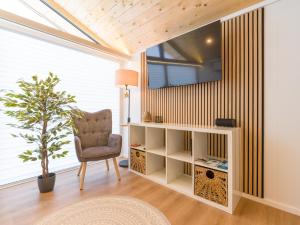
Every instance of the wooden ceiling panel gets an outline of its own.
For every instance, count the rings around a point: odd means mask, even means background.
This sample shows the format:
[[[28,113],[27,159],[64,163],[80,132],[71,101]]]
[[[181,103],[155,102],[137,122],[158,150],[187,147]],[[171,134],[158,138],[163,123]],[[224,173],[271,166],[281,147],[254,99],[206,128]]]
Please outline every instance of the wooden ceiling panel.
[[[176,13],[176,7],[180,7],[182,0],[174,0],[170,2],[169,0],[161,0],[156,4],[152,5],[149,9],[145,11],[140,13],[133,17],[133,16],[129,14],[127,18],[127,21],[122,20],[108,31],[109,32],[114,35],[120,32],[121,36],[125,36],[130,33],[136,31],[141,31],[141,28],[146,28],[146,26],[151,26],[151,31],[155,30],[160,24],[161,22],[165,22],[171,18],[169,14]],[[162,20],[163,16],[166,20]],[[114,36],[114,38],[118,38],[118,36]]]
[[[215,0],[209,2],[218,4],[219,7],[215,7],[215,4],[213,4],[200,7],[199,6],[195,13],[195,6],[197,1],[190,0],[190,2],[194,2],[195,4],[191,4],[186,7],[181,12],[181,14],[178,14],[178,11],[173,9],[166,12],[162,14],[162,17],[171,18],[171,19],[163,21],[160,21],[159,17],[155,18],[149,23],[144,24],[137,29],[133,29],[129,32],[124,34],[123,40],[126,42],[135,43],[135,45],[131,45],[130,49],[134,52],[142,50],[144,46],[149,47],[156,44],[175,37],[209,23],[231,13],[223,9],[230,9],[228,1],[223,1]],[[177,20],[172,19],[178,17],[182,18],[179,24]],[[216,19],[215,15],[220,15]],[[157,24],[154,28],[153,24]],[[180,30],[181,32],[177,32]]]
[[[82,23],[108,45],[126,54],[132,54],[144,50],[149,47],[185,33],[239,10],[240,10],[263,0],[75,0],[50,0],[47,2],[54,2]]]
[[[133,28],[136,24],[137,26],[136,21],[140,19],[138,18],[145,19],[145,14],[148,12],[154,11],[153,9],[156,5],[161,4],[161,0],[155,0],[151,1],[147,0],[141,0],[136,4],[135,4],[127,10],[126,10],[121,13],[119,13],[114,15],[115,19],[109,22],[105,20],[102,24],[102,28],[111,32],[113,31],[111,30],[118,30],[120,27],[123,28],[123,26],[133,26]]]

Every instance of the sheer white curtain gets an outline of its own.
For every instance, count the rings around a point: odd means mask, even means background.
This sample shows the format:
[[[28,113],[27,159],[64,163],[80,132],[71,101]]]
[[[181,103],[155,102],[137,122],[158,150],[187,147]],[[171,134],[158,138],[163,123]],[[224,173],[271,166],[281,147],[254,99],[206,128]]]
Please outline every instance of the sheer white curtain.
[[[17,89],[16,81],[20,79],[29,80],[34,73],[44,78],[50,71],[59,76],[61,82],[58,88],[64,90],[73,95],[75,95],[80,109],[91,112],[107,108],[111,109],[113,113],[113,133],[119,133],[119,115],[120,101],[119,89],[114,86],[114,76],[115,70],[119,68],[119,63],[94,56],[64,47],[49,43],[16,33],[0,29],[0,89],[6,89],[13,90]],[[23,140],[14,138],[9,134],[17,132],[16,130],[5,125],[12,120],[0,112],[0,185],[20,180],[41,174],[40,164],[37,162],[30,162],[22,163],[18,156],[23,151],[29,147]],[[64,158],[56,160],[50,160],[50,170],[55,171],[73,166],[78,163],[75,153],[73,141],[73,137],[70,137],[73,143],[66,147],[69,152],[68,156]]]

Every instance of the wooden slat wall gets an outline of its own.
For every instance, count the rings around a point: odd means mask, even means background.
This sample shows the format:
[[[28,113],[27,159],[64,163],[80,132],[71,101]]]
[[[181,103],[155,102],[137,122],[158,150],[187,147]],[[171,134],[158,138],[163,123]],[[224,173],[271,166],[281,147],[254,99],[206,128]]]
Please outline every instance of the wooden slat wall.
[[[242,128],[242,145],[243,147],[241,156],[243,175],[243,192],[256,196],[263,197],[263,92],[263,43],[263,36],[264,32],[263,19],[263,9],[259,9],[226,21],[222,22],[222,81],[185,86],[151,90],[147,88],[148,81],[147,76],[146,57],[144,52],[142,55],[142,113],[149,111],[152,116],[161,115],[166,123],[180,123],[198,125],[213,125],[214,119],[218,117],[225,118],[236,118],[238,126]],[[221,158],[226,157],[226,140],[224,136],[212,135],[209,138],[208,154]]]

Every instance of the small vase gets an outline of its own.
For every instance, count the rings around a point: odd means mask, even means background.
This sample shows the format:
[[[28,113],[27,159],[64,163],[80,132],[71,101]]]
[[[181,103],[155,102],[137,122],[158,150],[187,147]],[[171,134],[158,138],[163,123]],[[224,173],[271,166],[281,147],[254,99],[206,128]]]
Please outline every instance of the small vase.
[[[49,173],[49,176],[45,178],[42,177],[42,175],[38,176],[37,181],[38,181],[38,185],[40,193],[45,193],[53,191],[55,183],[56,175],[55,173]]]
[[[151,116],[150,112],[145,112],[143,116],[143,121],[146,122],[151,122],[152,119]]]

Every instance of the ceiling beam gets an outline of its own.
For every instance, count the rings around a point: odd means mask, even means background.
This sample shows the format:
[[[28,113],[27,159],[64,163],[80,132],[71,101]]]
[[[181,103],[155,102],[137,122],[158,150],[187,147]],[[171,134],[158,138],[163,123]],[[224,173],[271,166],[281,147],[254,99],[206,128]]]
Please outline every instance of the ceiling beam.
[[[59,15],[61,16],[70,23],[74,26],[80,31],[82,32],[91,39],[95,41],[97,43],[103,46],[113,48],[109,45],[101,38],[94,32],[81,22],[75,17],[66,10],[59,4],[57,3],[53,0],[39,0],[42,2],[53,10]]]

